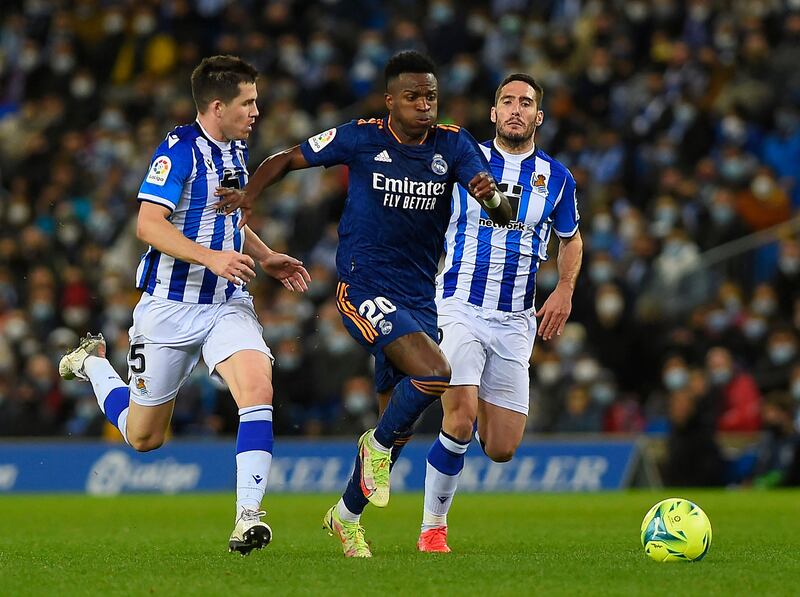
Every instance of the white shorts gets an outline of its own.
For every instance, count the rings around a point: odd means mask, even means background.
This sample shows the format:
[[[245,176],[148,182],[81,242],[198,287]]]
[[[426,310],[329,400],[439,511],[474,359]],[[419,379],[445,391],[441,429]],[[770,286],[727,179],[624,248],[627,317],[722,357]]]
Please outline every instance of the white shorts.
[[[262,336],[262,328],[257,319],[250,296],[232,299],[224,303],[204,304],[184,303],[151,296],[145,292],[133,312],[133,324],[129,331],[130,345],[128,356],[130,397],[135,403],[146,406],[156,406],[174,399],[178,391],[198,362],[201,354],[211,374],[218,364],[237,352],[244,350],[256,350],[264,353],[272,360],[272,355]]]
[[[451,365],[452,375],[450,384],[454,386],[463,385],[478,386],[479,399],[494,405],[527,415],[529,410],[529,362],[536,334],[537,324],[533,310],[511,313],[485,309],[465,302],[454,297],[437,299],[438,325],[441,331],[441,348]]]

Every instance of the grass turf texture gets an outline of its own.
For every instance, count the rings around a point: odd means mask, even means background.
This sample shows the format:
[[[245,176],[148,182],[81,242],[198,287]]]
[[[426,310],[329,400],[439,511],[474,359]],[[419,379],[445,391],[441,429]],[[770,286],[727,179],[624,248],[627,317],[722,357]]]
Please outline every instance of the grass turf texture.
[[[311,595],[406,594],[425,595],[659,595],[797,595],[800,570],[797,559],[800,491],[726,492],[686,490],[566,495],[458,495],[450,519],[450,545],[454,553],[447,555],[416,553],[415,546],[421,514],[421,494],[394,494],[387,510],[368,509],[363,519],[374,554],[373,560],[345,560],[337,541],[321,531],[321,516],[337,497],[332,495],[275,495],[264,500],[275,536],[272,545],[247,557],[227,553],[227,539],[232,527],[232,495],[133,496],[104,498],[67,495],[0,497],[0,595],[15,595]],[[715,536],[708,556],[700,563],[658,564],[647,559],[639,542],[639,528],[643,515],[658,500],[675,495],[696,501],[709,515]]]

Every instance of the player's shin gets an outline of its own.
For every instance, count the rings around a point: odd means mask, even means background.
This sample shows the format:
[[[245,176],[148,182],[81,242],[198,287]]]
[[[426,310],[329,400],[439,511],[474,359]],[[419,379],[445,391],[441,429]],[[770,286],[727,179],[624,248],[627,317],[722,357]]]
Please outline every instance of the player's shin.
[[[273,409],[271,405],[260,405],[239,409],[240,421],[238,431],[236,448],[237,480],[237,519],[244,509],[255,511],[259,510],[267,485],[273,450],[273,432],[272,417]]]
[[[422,526],[422,532],[439,527],[447,527],[447,517],[457,486],[460,475],[463,469],[465,456],[469,443],[460,441],[441,431],[439,435],[430,448],[427,458],[425,486],[424,507]]]
[[[100,408],[106,417],[120,432],[127,443],[127,419],[129,411],[129,391],[127,386],[121,379],[107,359],[89,355],[84,362],[84,369],[91,383]]]
[[[388,450],[394,446],[396,440],[413,427],[414,424],[428,406],[438,399],[448,386],[449,378],[437,376],[427,377],[407,377],[397,384],[391,398],[376,427],[374,436],[376,441]]]

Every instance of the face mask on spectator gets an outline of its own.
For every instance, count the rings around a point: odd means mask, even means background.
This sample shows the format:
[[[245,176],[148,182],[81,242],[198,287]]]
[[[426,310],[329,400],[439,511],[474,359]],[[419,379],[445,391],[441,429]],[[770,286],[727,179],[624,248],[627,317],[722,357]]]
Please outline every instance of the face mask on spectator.
[[[711,206],[711,218],[714,223],[718,225],[726,225],[735,219],[735,211],[730,206],[723,204],[719,204]]]
[[[598,285],[611,281],[614,276],[614,272],[613,265],[608,262],[598,262],[591,264],[589,270],[589,275],[592,282]]]
[[[573,370],[573,376],[576,381],[583,384],[589,383],[595,380],[599,372],[599,368],[596,362],[592,359],[586,359],[584,358],[576,363]]]
[[[19,56],[17,63],[18,67],[24,72],[28,72],[34,69],[38,63],[39,59],[39,52],[34,48],[25,48]]]
[[[790,361],[795,356],[796,350],[794,344],[783,342],[782,342],[771,345],[768,349],[768,354],[771,361],[776,365],[784,365]]]
[[[279,355],[276,361],[278,365],[278,368],[286,370],[296,370],[300,364],[300,358],[297,354],[289,352],[282,355]]]
[[[793,381],[791,385],[791,392],[792,396],[796,401],[800,402],[800,379],[796,379],[798,380]]]
[[[581,343],[578,341],[571,338],[566,338],[562,336],[556,347],[556,352],[563,357],[570,358],[578,354],[581,348]]]
[[[62,313],[64,321],[68,326],[74,329],[82,327],[88,320],[90,315],[89,311],[86,307],[76,306],[65,307]]]
[[[10,205],[7,214],[8,222],[13,226],[18,226],[25,223],[30,218],[30,207],[24,203],[16,201]]]
[[[709,370],[709,379],[712,384],[718,386],[727,384],[731,380],[732,376],[732,370],[727,368],[717,368]]]
[[[610,404],[614,399],[614,391],[613,387],[605,383],[598,383],[593,385],[591,389],[590,394],[595,402],[604,406]]]
[[[706,327],[712,331],[718,333],[724,330],[728,327],[729,319],[727,314],[723,310],[713,311],[706,316]]]
[[[761,318],[749,318],[744,323],[742,329],[745,337],[751,340],[756,340],[763,337],[767,329],[767,324],[765,320]]]
[[[93,95],[95,88],[94,82],[90,77],[82,76],[77,76],[71,82],[70,87],[70,91],[73,97],[77,99],[85,99]]]
[[[329,351],[334,354],[341,354],[345,352],[349,349],[351,342],[350,338],[348,335],[341,333],[335,333],[327,339],[327,346]]]
[[[597,314],[604,318],[613,318],[618,316],[623,311],[624,305],[621,297],[614,294],[607,294],[598,300],[596,307]]]
[[[788,276],[792,276],[796,274],[800,271],[800,261],[796,257],[790,256],[785,256],[780,258],[779,263],[779,267],[782,273]]]
[[[774,314],[776,307],[775,300],[765,297],[754,299],[751,306],[753,311],[759,315],[767,318]]]
[[[720,167],[720,173],[722,174],[723,178],[729,181],[739,181],[744,177],[747,171],[747,164],[741,159],[737,157],[728,158],[723,161]]]
[[[351,392],[346,395],[344,399],[344,404],[345,408],[350,414],[359,415],[367,411],[370,406],[370,398],[365,392]]]
[[[561,369],[560,364],[551,361],[540,364],[536,369],[536,375],[540,382],[546,385],[553,385],[559,378]]]
[[[751,190],[756,197],[763,200],[767,199],[770,195],[774,187],[772,179],[768,176],[764,175],[760,175],[755,177],[751,184]]]
[[[23,338],[28,335],[28,322],[20,317],[16,317],[7,321],[5,327],[3,330],[7,338],[13,342],[18,342]]]
[[[47,303],[37,302],[31,306],[30,310],[32,318],[38,321],[46,320],[53,316],[54,312],[54,309],[52,305]]]
[[[333,55],[334,50],[330,43],[323,41],[314,41],[309,48],[309,56],[316,62],[324,63],[329,61]]]
[[[540,288],[545,291],[551,291],[556,287],[559,277],[558,272],[551,270],[544,270],[537,275],[537,283]]]
[[[117,12],[110,12],[105,17],[103,23],[103,29],[106,34],[111,35],[121,32],[123,29],[125,24],[125,20],[123,15]]]
[[[55,56],[54,56],[50,63],[51,70],[56,73],[62,75],[71,71],[75,65],[75,57],[68,53],[61,53]]]
[[[668,390],[673,391],[678,390],[686,386],[688,382],[688,371],[682,367],[674,367],[671,368],[663,374],[662,381],[664,385]]]
[[[156,29],[156,21],[150,14],[141,14],[134,19],[132,28],[135,33],[141,36],[150,34]]]

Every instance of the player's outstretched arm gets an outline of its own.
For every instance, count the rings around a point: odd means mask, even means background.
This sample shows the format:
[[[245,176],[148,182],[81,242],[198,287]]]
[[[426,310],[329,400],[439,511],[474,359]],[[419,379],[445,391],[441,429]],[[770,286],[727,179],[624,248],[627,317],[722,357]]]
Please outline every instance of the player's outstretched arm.
[[[511,221],[512,211],[510,203],[503,193],[499,190],[491,176],[485,172],[481,172],[471,179],[469,186],[469,191],[471,195],[481,202],[492,220],[501,226],[505,226]]]
[[[243,251],[253,257],[267,274],[277,279],[290,291],[305,292],[308,288],[307,283],[311,281],[310,275],[303,266],[303,262],[291,256],[275,252],[264,243],[248,225],[245,229],[245,239]]]
[[[137,221],[137,237],[157,250],[182,261],[205,266],[215,274],[222,277],[235,284],[248,283],[255,275],[255,263],[251,257],[235,251],[218,251],[207,248],[187,238],[167,219],[171,213],[168,209],[158,204],[141,201]]]
[[[545,340],[550,340],[554,335],[561,335],[565,324],[571,312],[573,292],[581,265],[583,252],[583,242],[579,230],[572,237],[560,239],[557,263],[558,261],[559,282],[535,316],[542,318],[539,327],[538,334]]]
[[[241,207],[242,215],[239,225],[240,229],[247,223],[255,200],[265,188],[273,184],[285,176],[288,172],[309,167],[309,166],[298,145],[268,157],[260,164],[249,180],[247,185],[241,190],[222,187],[218,187],[214,194],[220,198],[214,207],[224,209],[225,213],[229,214]]]

